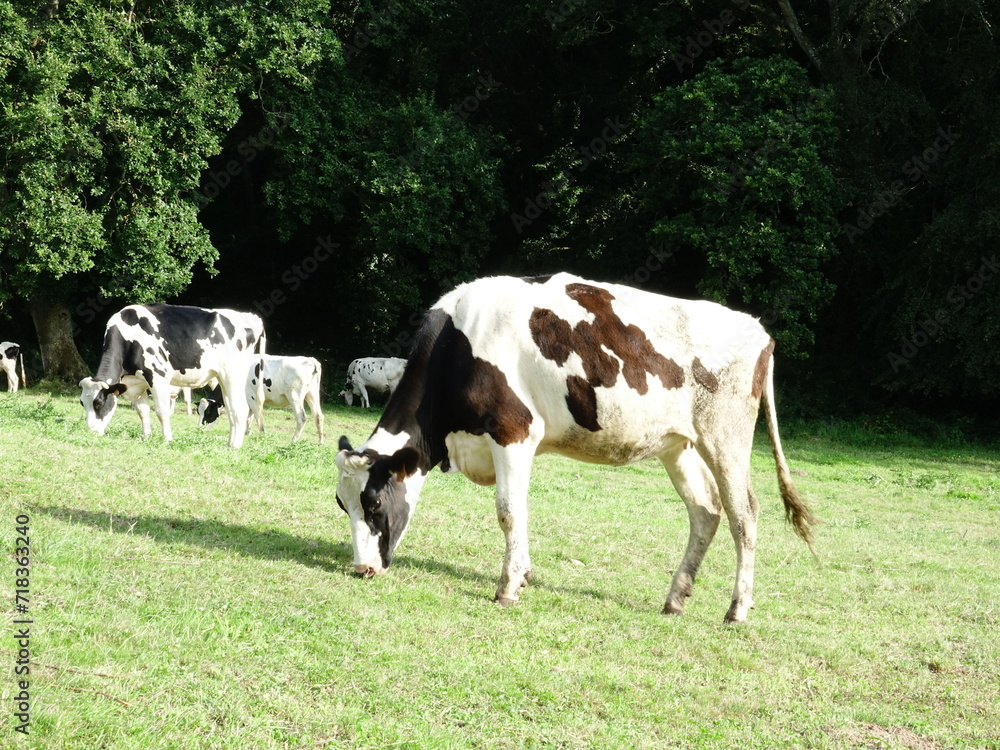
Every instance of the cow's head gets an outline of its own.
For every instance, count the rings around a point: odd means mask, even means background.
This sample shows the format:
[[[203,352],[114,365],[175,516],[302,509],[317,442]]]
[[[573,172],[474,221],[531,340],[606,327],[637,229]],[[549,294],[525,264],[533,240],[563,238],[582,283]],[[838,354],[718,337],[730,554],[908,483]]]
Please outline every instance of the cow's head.
[[[88,428],[100,435],[103,435],[117,407],[117,397],[125,393],[127,389],[126,385],[120,382],[112,385],[86,377],[79,382],[79,386],[82,390],[80,401],[85,411]]]
[[[218,400],[211,398],[202,398],[198,404],[198,413],[199,417],[198,422],[199,426],[206,427],[217,421],[223,408],[223,404]]]
[[[419,471],[420,452],[412,447],[404,447],[387,456],[368,450],[354,451],[345,437],[341,437],[336,463],[340,473],[337,489],[337,502],[350,518],[355,571],[366,578],[375,575],[390,567],[393,552],[406,531],[425,475]]]
[[[350,386],[346,386],[338,395],[343,397],[345,399],[346,405],[351,406],[353,405],[354,394],[353,390]]]

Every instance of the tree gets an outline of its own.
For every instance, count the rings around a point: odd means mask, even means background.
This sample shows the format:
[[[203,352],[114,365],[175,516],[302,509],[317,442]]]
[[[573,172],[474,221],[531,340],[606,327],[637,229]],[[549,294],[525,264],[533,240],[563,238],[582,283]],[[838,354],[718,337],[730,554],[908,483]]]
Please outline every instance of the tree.
[[[168,6],[140,3],[129,5],[70,3],[39,15],[36,4],[26,2],[0,5],[0,145],[0,249],[0,305],[18,297],[30,301],[48,376],[78,377],[84,369],[73,341],[72,309],[91,309],[95,299],[121,298],[141,303],[176,295],[188,286],[196,265],[210,270],[218,255],[197,215],[203,201],[196,191],[204,168],[240,115],[240,95],[254,90],[254,73],[278,69],[277,75],[304,75],[317,50],[316,27],[303,19],[321,17],[325,4],[300,2],[278,15],[199,0],[189,0]]]

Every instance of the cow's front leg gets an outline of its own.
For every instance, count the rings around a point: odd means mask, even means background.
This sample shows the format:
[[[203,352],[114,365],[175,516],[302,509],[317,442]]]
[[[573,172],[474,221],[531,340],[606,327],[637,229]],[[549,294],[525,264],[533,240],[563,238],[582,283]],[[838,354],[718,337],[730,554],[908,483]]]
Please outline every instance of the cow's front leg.
[[[530,580],[531,568],[528,544],[528,515],[527,502],[532,458],[534,454],[534,445],[519,444],[501,447],[491,443],[496,473],[496,508],[499,525],[505,536],[505,556],[495,599],[501,606],[509,606],[519,600],[519,592]]]
[[[143,438],[148,438],[151,434],[150,411],[150,406],[147,395],[144,393],[133,401],[133,406],[140,419]]]
[[[157,386],[152,389],[153,407],[160,422],[164,441],[168,442],[172,440],[172,432],[170,416],[174,406],[174,401],[171,396],[169,384],[165,384],[161,386]],[[147,419],[148,417],[148,407],[147,409]]]

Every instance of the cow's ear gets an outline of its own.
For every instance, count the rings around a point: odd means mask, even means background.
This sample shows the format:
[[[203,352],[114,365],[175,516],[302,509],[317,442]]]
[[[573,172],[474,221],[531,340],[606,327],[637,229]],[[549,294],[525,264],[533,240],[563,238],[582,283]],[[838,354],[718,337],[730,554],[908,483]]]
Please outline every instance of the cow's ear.
[[[415,474],[418,468],[421,455],[419,451],[412,447],[404,447],[396,452],[387,459],[387,469],[396,476],[397,481],[402,481],[406,478]]]
[[[123,394],[127,391],[127,386],[123,383],[118,383],[108,388],[108,391],[116,396],[119,396]]]
[[[344,450],[349,451],[353,450],[348,438],[345,436],[341,436],[338,443],[338,449],[342,451]]]

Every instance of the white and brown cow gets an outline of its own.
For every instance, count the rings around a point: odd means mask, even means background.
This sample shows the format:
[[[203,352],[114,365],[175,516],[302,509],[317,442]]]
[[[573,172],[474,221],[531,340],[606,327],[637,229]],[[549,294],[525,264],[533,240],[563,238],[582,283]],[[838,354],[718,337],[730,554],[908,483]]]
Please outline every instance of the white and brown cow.
[[[347,405],[351,407],[355,395],[361,396],[361,406],[368,408],[370,404],[368,393],[369,389],[378,392],[389,391],[390,397],[398,385],[406,367],[406,360],[401,358],[379,358],[370,357],[353,360],[349,365],[344,389],[338,395],[343,396]]]
[[[0,344],[0,370],[7,374],[7,388],[9,392],[17,392],[19,385],[19,377],[17,371],[17,367],[19,360],[21,370],[20,383],[24,385],[24,373],[23,358],[21,352],[20,346],[16,343],[5,341]]]
[[[369,439],[355,451],[343,437],[336,460],[340,472],[336,499],[350,517],[355,572],[369,577],[385,570],[412,517],[424,480],[434,466],[461,472],[478,484],[496,484],[496,513],[507,544],[495,600],[503,604],[516,602],[531,573],[527,529],[527,489],[534,455],[550,451],[588,462],[621,465],[649,458],[659,458],[688,509],[691,530],[686,551],[673,579],[663,612],[680,613],[724,511],[728,517],[737,550],[736,580],[726,622],[743,622],[751,608],[758,504],[750,484],[750,457],[760,399],[765,400],[767,422],[786,514],[797,534],[810,543],[811,514],[795,490],[779,440],[772,381],[774,342],[755,319],[710,302],[669,298],[618,285],[591,282],[566,274],[536,279],[488,278],[466,284],[445,295],[430,311],[416,336],[406,373]]]
[[[316,424],[320,445],[324,442],[324,417],[321,406],[320,389],[322,374],[322,365],[316,358],[301,356],[266,356],[254,357],[246,362],[245,391],[251,414],[247,424],[248,433],[250,428],[250,420],[256,419],[260,429],[264,431],[262,411],[258,394],[262,386],[264,406],[291,407],[296,419],[296,428],[291,441],[295,442],[301,437],[306,421],[305,405],[308,405]],[[199,425],[209,426],[217,420],[225,404],[225,398],[217,387],[208,397],[201,399],[198,405]]]
[[[265,341],[262,321],[256,314],[228,310],[159,304],[127,306],[111,317],[106,328],[101,360],[95,377],[81,380],[81,402],[85,410],[88,428],[103,435],[116,408],[118,395],[132,401],[140,416],[143,436],[150,436],[150,393],[166,441],[171,440],[171,387],[202,387],[216,377],[230,404],[230,447],[239,448],[243,441],[248,410],[244,391],[245,355],[258,347],[263,352]]]

